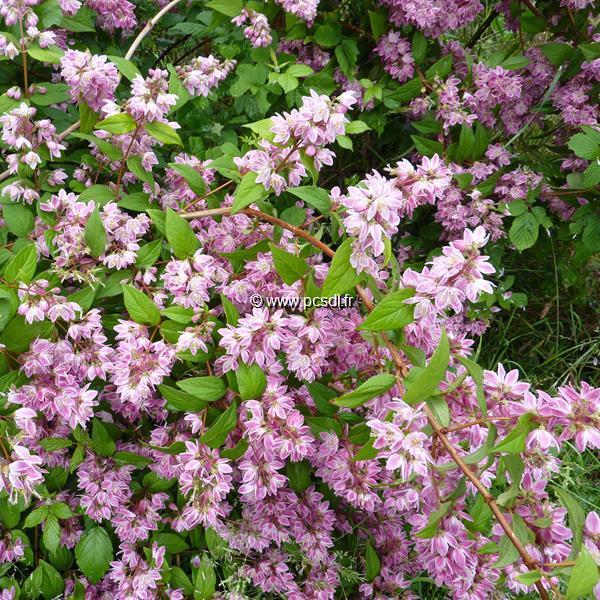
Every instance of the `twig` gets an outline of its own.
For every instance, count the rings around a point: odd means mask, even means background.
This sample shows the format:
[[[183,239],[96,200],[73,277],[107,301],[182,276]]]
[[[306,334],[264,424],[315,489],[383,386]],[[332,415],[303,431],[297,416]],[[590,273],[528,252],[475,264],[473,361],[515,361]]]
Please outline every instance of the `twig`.
[[[521,0],[522,3],[536,16],[541,18],[545,18],[542,12],[534,5],[532,3],[530,0]]]
[[[19,19],[20,39],[20,43],[22,59],[23,69],[24,90],[24,94],[27,99],[29,96],[28,72],[27,53],[25,43],[23,23],[22,15]]]
[[[535,570],[538,566],[538,562],[532,558],[514,532],[510,524],[500,509],[495,499],[482,482],[463,460],[458,451],[452,444],[446,435],[443,428],[429,407],[425,404],[424,411],[428,421],[434,433],[463,474],[470,481],[487,504],[507,536],[517,550],[525,565],[531,570]],[[240,212],[281,227],[306,240],[331,258],[335,257],[335,252],[324,243],[305,231],[286,222],[261,211],[249,208],[244,208]],[[401,376],[404,377],[408,371],[408,366],[403,360],[394,344],[384,335],[381,336]],[[370,312],[374,307],[363,288],[357,285],[356,290],[366,309]],[[192,219],[207,216],[209,211],[199,211],[182,215],[185,219]],[[535,584],[540,596],[544,600],[548,600],[548,594],[542,583],[538,580]],[[228,206],[228,211],[223,207],[221,215],[232,211]]]

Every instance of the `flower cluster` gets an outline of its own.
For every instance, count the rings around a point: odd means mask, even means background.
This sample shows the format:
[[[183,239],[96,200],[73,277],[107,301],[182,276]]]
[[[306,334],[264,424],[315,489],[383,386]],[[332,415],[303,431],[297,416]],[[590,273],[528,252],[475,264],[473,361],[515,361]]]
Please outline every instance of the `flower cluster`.
[[[586,262],[598,248],[597,188],[600,133],[596,96],[600,66],[598,20],[591,1],[498,3],[489,15],[479,0],[386,0],[345,3],[287,0],[233,7],[226,2],[193,3],[159,0],[154,4],[120,0],[0,1],[0,57],[6,66],[0,82],[0,189],[0,600],[45,597],[129,600],[279,597],[295,600],[438,597],[478,600],[538,592],[542,596],[600,595],[600,518],[578,483],[569,461],[600,449],[600,388],[582,380],[595,364],[587,350],[567,372],[524,380],[511,349],[503,344],[501,365],[485,333],[503,309],[522,306],[527,277],[553,272],[549,294],[535,282],[543,316],[567,294],[583,296]]]

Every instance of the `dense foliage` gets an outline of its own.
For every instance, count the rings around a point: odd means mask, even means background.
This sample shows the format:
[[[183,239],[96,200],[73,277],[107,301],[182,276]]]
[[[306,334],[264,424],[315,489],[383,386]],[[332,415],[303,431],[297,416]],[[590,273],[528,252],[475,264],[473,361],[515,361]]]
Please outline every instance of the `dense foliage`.
[[[600,247],[599,19],[592,0],[504,0],[486,5],[478,0],[171,0],[0,0],[0,189],[0,599],[237,599],[424,598],[489,599],[531,594],[546,598],[600,597],[600,516],[560,485],[566,452],[591,453],[600,447],[600,387],[568,378],[555,389],[538,390],[516,370],[501,364],[485,370],[478,361],[486,330],[499,315],[527,306],[525,256],[554,265],[550,283],[585,301],[589,267]]]

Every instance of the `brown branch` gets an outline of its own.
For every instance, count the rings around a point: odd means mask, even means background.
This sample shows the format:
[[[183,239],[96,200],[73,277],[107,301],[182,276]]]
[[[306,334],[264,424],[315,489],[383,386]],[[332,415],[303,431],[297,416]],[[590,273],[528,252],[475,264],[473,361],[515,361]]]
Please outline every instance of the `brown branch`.
[[[530,0],[521,0],[522,3],[536,16],[542,18],[544,18],[543,14],[535,5],[534,6]]]
[[[443,428],[429,407],[425,404],[424,409],[428,421],[434,433],[463,474],[471,482],[478,492],[482,496],[507,536],[519,553],[525,565],[531,570],[535,570],[539,565],[529,554],[523,544],[517,537],[508,521],[500,509],[495,499],[482,482],[464,461],[457,450],[449,440]],[[307,241],[331,258],[335,257],[335,252],[325,244],[307,232],[259,210],[245,208],[239,212],[281,227],[291,232],[295,235]],[[408,371],[408,366],[401,357],[399,352],[392,342],[383,334],[381,334],[386,346],[402,378]],[[372,311],[374,306],[361,286],[356,286],[357,293],[368,311]],[[199,211],[181,215],[188,220],[208,215],[209,211]],[[548,593],[539,580],[535,584],[540,596],[544,600],[548,600]],[[226,214],[232,210],[224,207],[219,214]]]

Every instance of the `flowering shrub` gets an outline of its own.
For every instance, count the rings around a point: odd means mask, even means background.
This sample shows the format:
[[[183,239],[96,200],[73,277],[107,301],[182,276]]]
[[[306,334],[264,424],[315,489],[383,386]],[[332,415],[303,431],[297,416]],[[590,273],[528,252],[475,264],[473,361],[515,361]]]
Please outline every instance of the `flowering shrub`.
[[[598,19],[592,0],[481,1],[395,0],[332,2],[325,0],[131,2],[126,0],[0,0],[1,112],[0,387],[0,599],[288,598],[292,599],[445,597],[475,600],[532,593],[544,598],[599,597],[600,517],[555,483],[567,444],[582,452],[600,448],[600,388],[574,380],[555,390],[536,390],[514,369],[480,367],[476,343],[498,311],[525,305],[518,278],[504,275],[504,260],[526,251],[548,253],[561,243],[557,267],[566,285],[577,285],[573,275],[600,247],[600,134],[597,99],[600,62]],[[343,306],[327,299],[349,295],[358,301]]]

